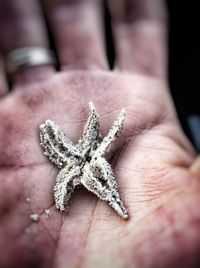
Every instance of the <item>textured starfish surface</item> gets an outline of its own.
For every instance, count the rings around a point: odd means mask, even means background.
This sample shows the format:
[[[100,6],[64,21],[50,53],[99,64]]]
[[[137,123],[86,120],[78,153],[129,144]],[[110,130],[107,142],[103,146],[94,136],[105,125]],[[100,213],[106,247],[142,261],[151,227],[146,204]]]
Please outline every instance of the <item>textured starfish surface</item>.
[[[124,206],[119,194],[118,187],[112,168],[105,158],[110,149],[122,130],[123,124],[125,117],[125,111],[123,108],[118,117],[114,122],[107,135],[103,139],[101,138],[99,117],[92,102],[90,102],[89,105],[90,114],[83,131],[82,137],[75,146],[52,120],[46,120],[45,123],[40,125],[40,135],[41,145],[44,149],[44,153],[60,170],[55,182],[54,191],[54,196],[56,208],[60,210],[66,210],[68,206],[68,202],[76,186],[82,185],[89,191],[95,194],[99,198],[107,202],[122,218],[127,219],[128,215],[127,210]]]

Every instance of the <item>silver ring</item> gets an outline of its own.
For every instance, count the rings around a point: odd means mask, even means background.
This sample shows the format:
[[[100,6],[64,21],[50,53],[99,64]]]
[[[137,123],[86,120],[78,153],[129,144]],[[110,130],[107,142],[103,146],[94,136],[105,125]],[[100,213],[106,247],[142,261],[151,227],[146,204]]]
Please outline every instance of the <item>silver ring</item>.
[[[29,68],[43,65],[54,64],[55,62],[52,52],[48,49],[43,47],[22,47],[24,48],[19,48],[14,50],[9,53],[8,54],[6,60],[6,66],[8,73],[12,74],[20,70],[23,70]]]

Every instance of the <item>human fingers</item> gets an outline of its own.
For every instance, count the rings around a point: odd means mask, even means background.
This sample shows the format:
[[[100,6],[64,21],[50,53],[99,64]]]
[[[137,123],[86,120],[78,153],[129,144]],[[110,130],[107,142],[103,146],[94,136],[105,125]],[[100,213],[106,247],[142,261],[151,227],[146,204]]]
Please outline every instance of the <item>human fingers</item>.
[[[166,14],[163,1],[157,0],[131,0],[119,1],[109,0],[109,5],[111,13],[116,49],[117,58],[116,63],[116,68],[125,71],[137,72],[148,75],[161,77],[165,75],[166,69]]]
[[[101,1],[97,0],[93,1],[89,0],[78,0],[80,1],[64,0],[60,1],[56,0],[44,0],[44,5],[51,30],[52,30],[56,46],[61,67],[61,69],[67,70],[86,69],[107,69],[107,63],[104,49],[103,38],[103,34],[102,25],[103,27],[101,12]]]
[[[22,50],[25,48],[28,49],[32,48],[32,53],[38,52],[38,48],[48,49],[48,41],[45,26],[42,15],[41,9],[38,1],[32,0],[23,0],[19,1],[11,0],[2,0],[0,3],[0,29],[1,33],[0,38],[0,49],[5,59],[8,66],[9,72],[13,72],[11,76],[12,81],[14,89],[16,85],[26,85],[37,81],[43,79],[48,76],[53,72],[53,66],[46,61],[46,64],[38,66],[38,65],[33,66],[27,66],[29,61],[30,65],[30,59],[31,55],[29,51]],[[16,68],[19,66],[15,66],[20,60],[20,68]],[[36,48],[33,52],[33,48]]]

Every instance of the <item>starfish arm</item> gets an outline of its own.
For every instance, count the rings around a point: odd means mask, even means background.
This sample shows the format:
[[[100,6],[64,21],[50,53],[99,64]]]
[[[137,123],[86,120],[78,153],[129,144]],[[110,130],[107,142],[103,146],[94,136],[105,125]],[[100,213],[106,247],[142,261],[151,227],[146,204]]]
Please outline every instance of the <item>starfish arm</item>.
[[[98,177],[103,180],[106,181],[106,185],[110,188],[113,188],[117,190],[118,188],[116,181],[116,179],[113,172],[112,168],[105,158],[101,157],[100,157],[95,160],[93,158],[90,162],[90,167],[92,171],[96,178],[97,177]]]
[[[112,168],[105,158],[100,157],[95,161],[91,161],[90,164],[92,170],[95,177],[98,177],[100,174],[100,179],[106,181],[106,185],[108,189],[112,192],[112,200],[110,205],[113,207],[115,207],[120,206],[121,210],[122,212],[123,210],[123,214],[128,216],[128,212],[126,208],[125,208],[121,199],[120,196],[117,183]]]
[[[73,182],[73,181],[80,173],[80,168],[77,166],[76,166],[69,171],[68,167],[62,169],[59,173],[57,177],[56,182],[54,188],[54,196],[56,207],[57,209],[61,210],[61,211],[66,209],[67,204],[74,190],[76,185]]]
[[[77,145],[77,146],[79,149],[83,154],[84,155],[90,150],[94,150],[96,146],[99,141],[100,137],[100,129],[99,116],[92,102],[89,102],[89,108],[90,114],[84,128],[82,137]]]
[[[99,198],[102,200],[106,201],[122,218],[127,219],[128,217],[127,211],[119,197],[119,195],[116,189],[116,188],[105,187],[107,185],[103,185],[103,181],[96,177],[94,175],[91,168],[90,167],[89,163],[84,166],[84,169],[83,174],[81,178],[81,183],[86,189],[94,194]],[[106,179],[105,177],[104,180]]]
[[[66,163],[69,156],[69,155],[73,156],[80,155],[79,151],[66,136],[54,122],[50,120],[46,120],[45,123],[40,125],[40,137],[41,145],[43,146],[44,150],[44,154],[49,157],[50,161],[54,163],[58,168],[62,168],[65,163]]]
[[[110,149],[112,144],[115,142],[121,131],[123,126],[123,123],[125,119],[125,114],[126,114],[124,109],[122,109],[119,115],[115,121],[114,121],[113,125],[109,131],[107,135],[108,136],[105,136],[103,140],[97,149],[93,156],[93,158],[96,158],[105,156],[105,154],[109,152]]]

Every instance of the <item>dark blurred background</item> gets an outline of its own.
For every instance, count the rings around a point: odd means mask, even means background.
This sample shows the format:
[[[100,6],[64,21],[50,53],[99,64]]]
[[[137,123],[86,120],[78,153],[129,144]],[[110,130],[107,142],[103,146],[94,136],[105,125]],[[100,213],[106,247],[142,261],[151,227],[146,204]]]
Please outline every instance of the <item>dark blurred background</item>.
[[[181,122],[185,132],[195,144],[199,152],[200,150],[200,118],[192,116],[195,115],[200,115],[200,57],[200,16],[199,12],[198,1],[184,1],[168,0],[167,4],[169,12],[169,79],[171,91],[177,110]]]

